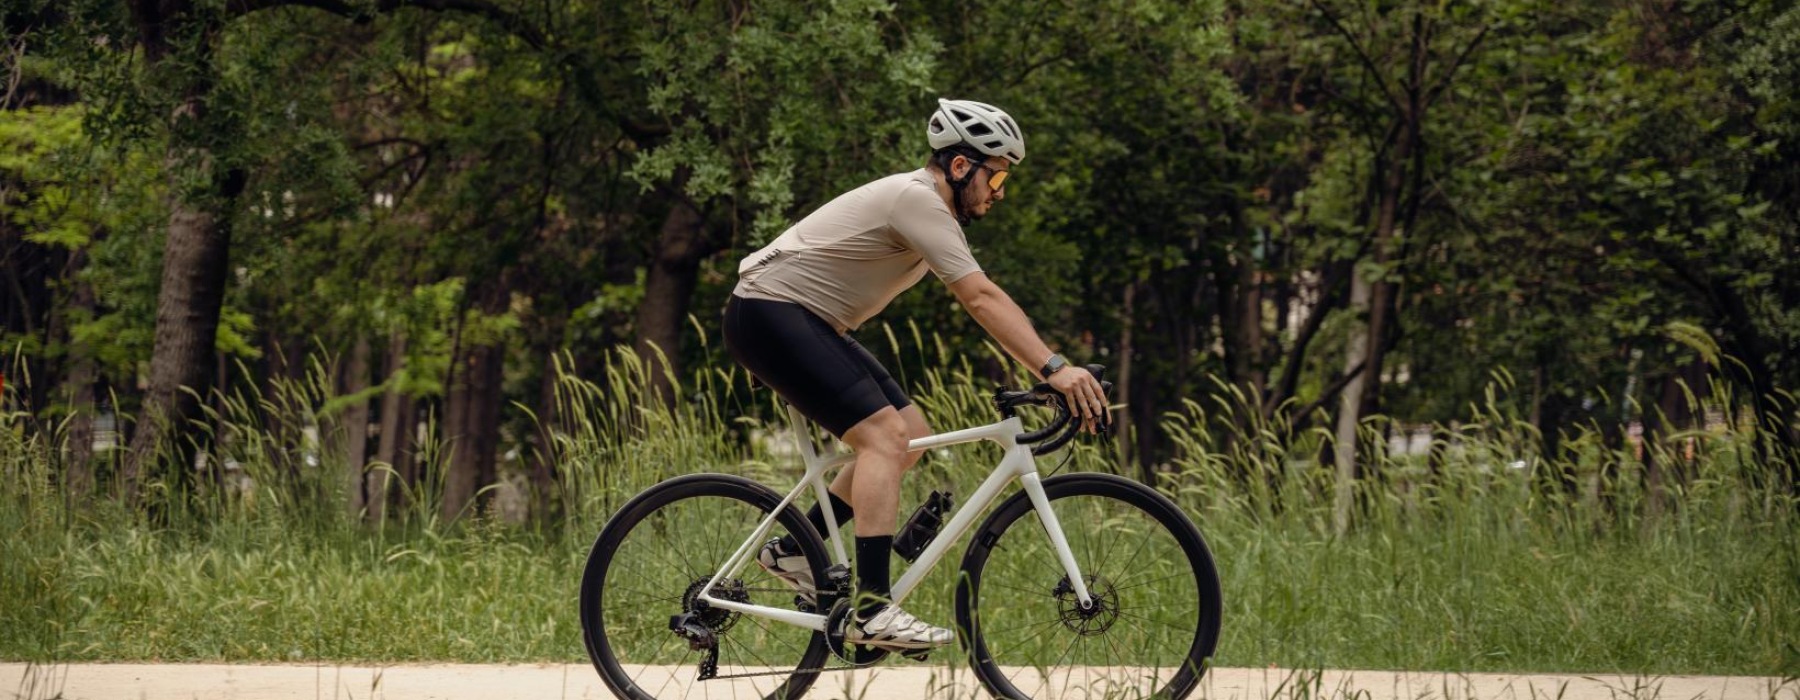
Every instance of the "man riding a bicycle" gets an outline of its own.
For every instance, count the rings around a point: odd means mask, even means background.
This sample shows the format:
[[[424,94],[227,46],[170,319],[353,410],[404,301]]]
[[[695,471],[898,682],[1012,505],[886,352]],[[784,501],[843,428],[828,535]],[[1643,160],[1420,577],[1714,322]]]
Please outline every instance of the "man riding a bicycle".
[[[726,306],[723,325],[726,346],[735,360],[789,403],[855,450],[855,463],[838,474],[829,487],[832,510],[840,525],[855,516],[857,611],[846,635],[849,642],[904,649],[926,649],[953,642],[953,631],[922,622],[889,602],[889,554],[897,524],[901,478],[920,456],[907,450],[909,441],[932,434],[924,417],[887,370],[849,334],[932,271],[1010,357],[1032,369],[1062,395],[1090,431],[1105,421],[1105,394],[1099,382],[1083,368],[1069,365],[1038,336],[1026,314],[980,269],[962,230],[1005,198],[1010,169],[1025,157],[1025,142],[1017,123],[1003,111],[979,102],[941,99],[926,128],[932,152],[924,168],[881,178],[834,198],[739,264],[740,279]],[[815,584],[796,543],[781,537],[764,545],[757,562],[811,601],[816,597]],[[826,532],[824,509],[816,503],[807,516],[817,531]]]

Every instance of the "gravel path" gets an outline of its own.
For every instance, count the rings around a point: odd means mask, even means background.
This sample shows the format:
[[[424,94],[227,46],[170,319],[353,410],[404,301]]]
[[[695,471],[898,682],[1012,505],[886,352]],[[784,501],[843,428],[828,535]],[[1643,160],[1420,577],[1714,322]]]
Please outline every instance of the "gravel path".
[[[173,664],[87,664],[44,666],[0,662],[0,698],[31,700],[480,700],[608,699],[612,697],[589,665],[416,665],[354,666]],[[1195,698],[1223,700],[1800,700],[1800,683],[1760,677],[1456,674],[1372,671],[1297,672],[1283,669],[1214,669]],[[868,671],[830,674],[811,690],[808,700],[892,700],[986,698],[967,668],[896,665]],[[1072,688],[1060,697],[1083,698],[1088,694]]]

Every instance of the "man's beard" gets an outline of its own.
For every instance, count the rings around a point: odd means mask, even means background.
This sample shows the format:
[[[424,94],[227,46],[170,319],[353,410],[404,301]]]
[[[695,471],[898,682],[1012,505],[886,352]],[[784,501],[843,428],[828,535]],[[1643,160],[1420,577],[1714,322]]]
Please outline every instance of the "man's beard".
[[[980,202],[973,197],[973,188],[965,188],[959,195],[959,206],[956,215],[960,225],[967,226],[983,217],[986,213],[980,212],[976,205]]]

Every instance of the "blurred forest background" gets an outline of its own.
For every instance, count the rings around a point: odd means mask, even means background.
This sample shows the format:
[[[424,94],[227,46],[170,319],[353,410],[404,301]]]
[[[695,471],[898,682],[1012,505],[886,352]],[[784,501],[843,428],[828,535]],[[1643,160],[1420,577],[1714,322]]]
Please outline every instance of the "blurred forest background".
[[[0,0],[0,533],[0,660],[571,660],[582,658],[572,600],[588,542],[625,497],[670,475],[727,470],[783,487],[798,477],[777,406],[722,354],[716,325],[740,258],[843,190],[925,163],[924,121],[941,95],[1001,105],[1022,124],[1030,147],[994,214],[968,230],[977,258],[1071,360],[1108,365],[1122,431],[1072,448],[1072,469],[1126,473],[1156,485],[1194,515],[1218,556],[1226,593],[1220,665],[1800,675],[1800,135],[1800,10],[1787,0],[1083,0],[835,0]],[[992,387],[1026,380],[930,278],[859,333],[944,430],[992,420]],[[964,493],[992,463],[991,446],[932,453],[906,484],[905,508],[939,485]],[[947,621],[950,573],[936,574],[910,610]]]
[[[1373,477],[1376,454],[1475,420],[1490,397],[1536,432],[1521,458],[1556,463],[1567,440],[1588,436],[1636,458],[1654,490],[1688,480],[1709,426],[1752,434],[1760,480],[1795,485],[1800,313],[1800,10],[1773,0],[1155,2],[540,2],[521,0],[8,0],[0,129],[0,343],[10,359],[5,402],[31,430],[56,437],[59,479],[74,491],[140,497],[146,483],[179,483],[222,470],[218,415],[237,398],[259,417],[278,460],[383,464],[344,485],[351,507],[374,518],[404,494],[388,480],[442,483],[441,515],[453,519],[509,472],[541,492],[555,489],[559,376],[606,382],[607,358],[628,347],[648,363],[646,404],[691,401],[694,373],[731,365],[713,339],[737,259],[834,195],[878,176],[923,165],[923,123],[939,95],[990,101],[1018,118],[1031,144],[1006,202],[969,232],[979,258],[1068,356],[1111,365],[1123,424],[1119,463],[1147,477],[1182,453],[1163,418],[1192,404],[1213,408],[1206,430],[1229,439],[1277,416],[1288,435],[1324,431],[1306,460],[1347,480]],[[904,376],[918,378],[931,357],[973,358],[976,379],[1006,379],[977,326],[929,279],[861,334]],[[284,405],[278,386],[315,387],[310,405]]]

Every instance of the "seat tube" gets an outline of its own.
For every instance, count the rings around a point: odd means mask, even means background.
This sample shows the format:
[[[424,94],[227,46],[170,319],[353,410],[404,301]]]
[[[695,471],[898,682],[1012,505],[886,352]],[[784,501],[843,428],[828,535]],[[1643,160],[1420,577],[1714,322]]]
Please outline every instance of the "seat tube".
[[[1031,501],[1079,600],[1084,609],[1090,607],[1093,602],[1058,519],[1052,508],[1038,474],[1034,471],[1020,476],[1021,484]]]
[[[836,557],[835,563],[847,565],[849,561],[843,537],[839,536],[838,519],[829,497],[829,480],[825,479],[823,473],[831,457],[821,454],[811,437],[811,422],[794,406],[788,404],[787,409],[797,445],[806,469],[805,480],[813,484],[818,503],[824,512],[827,531],[819,533],[821,537],[828,541]]]

